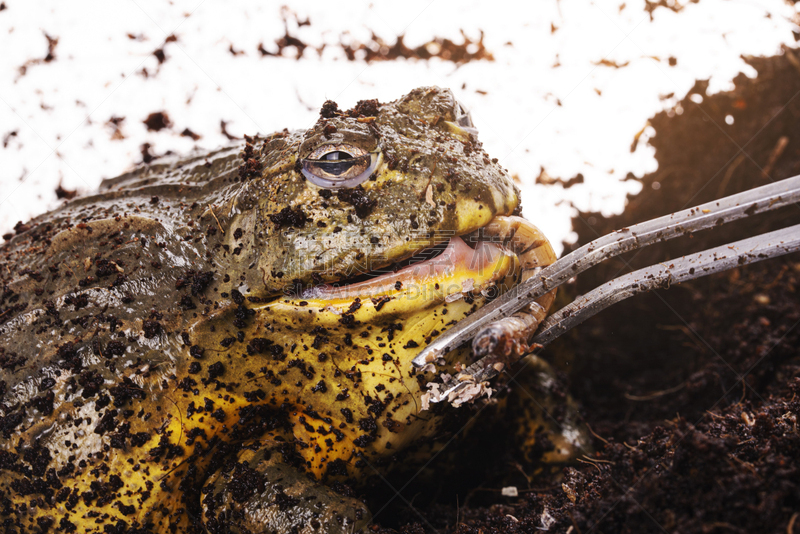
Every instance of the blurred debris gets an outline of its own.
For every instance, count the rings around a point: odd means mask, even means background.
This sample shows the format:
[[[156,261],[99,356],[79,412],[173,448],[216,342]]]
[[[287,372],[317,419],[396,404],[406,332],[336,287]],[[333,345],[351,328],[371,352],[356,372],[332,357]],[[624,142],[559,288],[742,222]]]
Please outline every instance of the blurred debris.
[[[56,58],[55,51],[58,44],[58,37],[52,37],[45,32],[43,32],[48,44],[47,55],[43,58],[30,59],[18,68],[19,76],[20,78],[26,74],[29,67],[43,63],[48,63],[54,61]]]
[[[181,133],[180,135],[185,137],[189,137],[193,140],[196,141],[202,138],[202,136],[194,132],[188,128],[185,128]]]
[[[766,180],[773,180],[770,176],[772,170],[776,162],[781,156],[789,143],[789,138],[786,136],[781,136],[777,141],[773,149],[770,154],[766,164],[762,170],[762,177]]]
[[[304,26],[310,26],[310,19],[300,20],[297,14],[292,11],[286,6],[282,6],[281,11],[281,16],[284,26],[284,35],[274,41],[278,49],[274,51],[267,50],[262,43],[259,43],[258,50],[262,56],[270,56],[283,57],[283,51],[288,48],[295,48],[295,53],[294,60],[302,57],[305,50],[309,45],[290,33],[289,24],[289,19],[291,16],[297,29]],[[321,54],[324,44],[321,48],[317,49],[318,54]]]
[[[58,186],[55,190],[56,197],[59,199],[63,199],[70,200],[77,195],[77,190],[69,190],[64,188],[60,180]]]
[[[221,132],[227,139],[231,141],[235,140],[239,140],[242,138],[230,134],[227,130],[227,122],[221,119],[220,124]]]
[[[418,46],[411,48],[404,43],[404,34],[400,35],[389,41],[371,31],[371,38],[365,42],[346,39],[350,32],[346,32],[340,36],[338,45],[344,52],[348,61],[388,61],[400,59],[413,59],[426,60],[437,58],[455,63],[460,65],[475,60],[493,61],[494,57],[486,48],[483,41],[484,35],[482,30],[477,40],[471,38],[461,29],[463,41],[459,43],[447,38],[436,37]],[[303,40],[296,32],[302,27],[312,25],[308,18],[300,19],[298,15],[285,6],[280,10],[284,26],[284,35],[274,41],[274,47],[265,46],[263,42],[259,43],[257,50],[262,56],[279,57],[292,57],[298,61],[303,56],[307,48],[314,49],[320,57],[327,43],[314,47]],[[294,53],[289,55],[283,51],[293,49]],[[237,55],[232,46],[229,50],[232,54]]]
[[[668,9],[676,13],[677,13],[684,9],[689,4],[696,3],[700,0],[689,0],[682,4],[676,0],[659,0],[655,1],[651,0],[645,0],[645,10],[649,15],[652,22],[654,19],[653,12],[659,7]]]
[[[7,148],[12,138],[18,136],[18,130],[14,130],[9,132],[4,135],[2,143],[3,143],[3,148]]]
[[[149,114],[147,118],[143,122],[146,126],[148,131],[159,131],[165,128],[170,128],[172,124],[167,113],[163,111],[160,111]]]
[[[121,132],[121,126],[125,119],[124,117],[111,116],[105,125],[109,126],[112,130],[111,140],[120,140],[125,139],[126,136]]]
[[[540,173],[535,182],[536,184],[549,186],[554,185],[560,185],[565,189],[567,189],[578,184],[584,183],[584,178],[583,174],[579,173],[574,177],[566,180],[559,178],[555,178],[549,175],[545,169],[541,167]]]
[[[142,163],[147,164],[151,163],[152,161],[156,159],[161,156],[151,154],[150,150],[153,146],[149,143],[145,143],[141,145],[140,150],[142,157]]]
[[[591,63],[597,66],[606,66],[614,68],[621,68],[627,66],[630,62],[619,63],[614,60],[611,60],[604,58],[600,60]]]
[[[161,47],[157,49],[152,54],[157,58],[159,65],[163,64],[167,58],[165,54],[164,50],[167,44],[173,42],[177,42],[177,38],[174,34],[170,34],[165,40]]]
[[[363,60],[367,62],[380,61],[389,61],[399,59],[417,59],[426,60],[437,58],[459,64],[477,60],[494,61],[494,57],[486,48],[483,41],[484,35],[482,30],[478,39],[474,40],[461,30],[463,41],[458,43],[446,38],[437,37],[412,49],[404,44],[404,35],[398,35],[392,44],[373,33],[370,40],[365,43],[354,41],[349,43],[341,42],[340,44],[349,61]]]
[[[651,125],[647,121],[644,126],[634,135],[634,138],[631,144],[630,151],[631,153],[635,152],[636,149],[638,145],[639,141],[640,138],[645,131],[648,126]]]

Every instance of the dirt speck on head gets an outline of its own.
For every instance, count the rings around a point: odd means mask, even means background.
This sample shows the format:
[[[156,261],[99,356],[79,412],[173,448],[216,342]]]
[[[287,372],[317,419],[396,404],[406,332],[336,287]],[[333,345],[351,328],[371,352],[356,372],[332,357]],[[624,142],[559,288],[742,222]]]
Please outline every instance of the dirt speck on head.
[[[269,218],[278,228],[286,227],[286,226],[299,228],[303,227],[308,220],[307,215],[303,212],[302,208],[298,207],[293,209],[289,207],[284,207],[280,212],[270,215]]]
[[[354,188],[344,189],[337,190],[336,196],[339,200],[350,204],[354,207],[355,211],[359,218],[366,219],[377,204],[377,201],[368,197],[363,187],[360,185]]]
[[[335,117],[340,111],[336,102],[329,100],[322,105],[320,112],[320,117],[326,119]]]
[[[375,98],[370,100],[362,100],[357,103],[355,107],[346,113],[351,117],[375,117],[378,115],[380,104]]]

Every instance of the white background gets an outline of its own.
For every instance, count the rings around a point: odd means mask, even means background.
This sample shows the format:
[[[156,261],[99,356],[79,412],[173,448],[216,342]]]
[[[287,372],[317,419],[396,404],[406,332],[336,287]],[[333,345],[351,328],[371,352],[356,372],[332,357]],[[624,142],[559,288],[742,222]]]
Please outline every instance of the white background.
[[[471,113],[487,151],[518,177],[523,193],[524,214],[557,243],[569,237],[572,206],[611,213],[623,210],[626,193],[638,191],[638,182],[621,180],[631,171],[637,176],[656,169],[645,121],[659,110],[672,108],[698,79],[711,78],[710,92],[731,89],[730,80],[739,72],[755,75],[739,56],[778,54],[783,44],[794,46],[795,8],[778,0],[705,0],[684,6],[678,13],[659,6],[650,16],[641,0],[587,2],[578,0],[492,1],[405,0],[401,2],[293,2],[289,8],[270,2],[83,0],[48,2],[37,0],[3,0],[7,9],[0,11],[0,140],[17,131],[0,150],[0,233],[58,204],[54,191],[60,181],[65,188],[91,193],[103,178],[116,176],[141,161],[140,144],[150,142],[153,153],[186,152],[195,147],[213,148],[228,142],[219,129],[223,119],[232,135],[267,133],[284,128],[303,129],[315,122],[322,101],[333,98],[345,110],[361,99],[392,100],[421,85],[451,87]],[[437,59],[382,62],[347,61],[338,42],[368,41],[372,32],[390,43],[401,33],[410,48],[443,36],[462,43],[461,30],[475,40],[484,31],[484,43],[496,60],[457,65]],[[284,57],[261,57],[259,43],[271,51],[284,32],[284,18],[290,33],[312,46],[296,61],[293,47],[284,51]],[[582,172],[586,183],[572,187],[534,185],[542,167],[551,176],[567,179]],[[174,126],[150,133],[142,122],[151,112],[166,110]],[[54,62],[41,62],[47,52],[45,33],[58,39]],[[163,47],[167,60],[161,66],[153,53],[173,33],[178,40]],[[125,139],[112,139],[111,117],[125,117],[120,129]],[[203,137],[197,141],[178,135],[187,127]],[[630,151],[632,141],[645,128],[635,153]],[[603,60],[626,66],[618,68],[597,64]],[[311,24],[298,27],[298,18]]]

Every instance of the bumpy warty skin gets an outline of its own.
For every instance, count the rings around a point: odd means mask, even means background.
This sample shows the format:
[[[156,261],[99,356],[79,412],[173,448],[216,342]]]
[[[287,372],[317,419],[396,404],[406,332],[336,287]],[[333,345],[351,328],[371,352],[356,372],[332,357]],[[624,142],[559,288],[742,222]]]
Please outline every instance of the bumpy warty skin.
[[[334,496],[323,484],[336,480],[356,481],[426,448],[448,419],[442,411],[419,413],[419,398],[432,374],[415,373],[409,364],[420,346],[485,302],[479,292],[449,303],[442,298],[412,301],[399,296],[351,301],[341,308],[298,298],[303,289],[397,262],[450,236],[468,234],[498,215],[512,215],[520,200],[508,174],[483,151],[474,134],[456,124],[461,109],[447,89],[421,88],[390,104],[367,101],[346,113],[328,107],[312,130],[280,132],[210,152],[162,159],[104,183],[97,194],[76,199],[17,228],[15,234],[0,250],[0,527],[3,532],[255,532],[254,516],[323,531],[366,524],[367,508],[354,498]],[[342,140],[382,156],[381,163],[365,183],[346,190],[326,190],[311,183],[300,173],[301,159],[330,139]],[[261,497],[256,511],[243,516],[239,506]],[[303,501],[292,495],[296,491],[319,499]]]

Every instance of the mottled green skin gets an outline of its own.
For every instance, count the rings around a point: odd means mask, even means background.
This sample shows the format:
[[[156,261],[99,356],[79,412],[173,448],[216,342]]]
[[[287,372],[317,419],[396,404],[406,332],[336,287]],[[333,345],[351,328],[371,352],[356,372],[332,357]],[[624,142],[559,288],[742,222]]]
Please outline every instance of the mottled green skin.
[[[343,278],[365,267],[383,266],[452,235],[462,235],[486,224],[494,215],[513,213],[519,197],[508,175],[483,152],[476,140],[453,124],[458,108],[449,90],[417,89],[401,100],[381,106],[375,121],[342,115],[318,122],[309,132],[283,132],[253,142],[253,156],[263,170],[240,178],[243,144],[190,157],[159,161],[102,184],[100,193],[72,201],[31,221],[0,249],[0,522],[5,533],[41,532],[59,527],[66,532],[247,532],[258,515],[266,527],[283,530],[287,525],[333,532],[364,526],[369,516],[363,503],[334,493],[313,480],[345,477],[355,482],[390,455],[432,437],[441,427],[438,417],[422,421],[412,414],[424,377],[415,377],[407,364],[416,351],[400,349],[407,340],[397,332],[390,362],[372,356],[375,349],[395,332],[386,325],[425,324],[415,339],[423,344],[425,332],[444,328],[480,305],[483,299],[456,302],[445,320],[445,306],[388,317],[364,306],[355,324],[329,327],[325,360],[316,345],[315,319],[276,312],[269,300],[288,288]],[[381,150],[384,162],[362,189],[372,208],[360,218],[353,206],[307,182],[295,166],[323,136],[326,126],[367,150]],[[299,228],[274,224],[268,216],[287,208],[303,210],[309,220]],[[335,429],[347,435],[340,445],[316,452],[311,444]],[[282,358],[264,350],[247,350],[256,337],[282,349]],[[298,496],[270,501],[276,491]],[[397,410],[406,414],[401,422],[390,419]],[[347,343],[363,331],[364,342]],[[326,381],[328,392],[319,392],[320,380]],[[384,445],[396,437],[394,451]],[[342,416],[346,407],[356,415]]]

